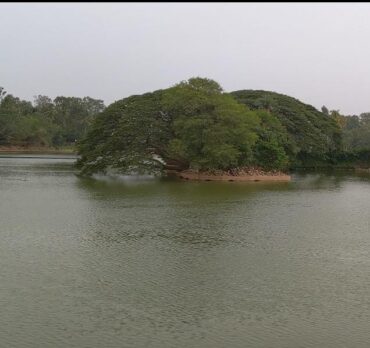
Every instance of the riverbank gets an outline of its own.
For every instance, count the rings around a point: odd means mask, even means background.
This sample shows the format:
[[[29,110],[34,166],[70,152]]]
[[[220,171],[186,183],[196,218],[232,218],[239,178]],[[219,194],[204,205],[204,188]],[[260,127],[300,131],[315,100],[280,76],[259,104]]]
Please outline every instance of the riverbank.
[[[240,182],[254,182],[265,181],[272,182],[270,181],[279,182],[287,182],[291,181],[291,176],[285,173],[278,171],[265,171],[258,169],[253,168],[249,168],[235,172],[226,172],[222,171],[214,172],[201,172],[189,170],[181,171],[167,171],[168,176],[174,176],[184,180],[205,181],[217,181]]]
[[[73,155],[77,155],[77,152],[74,146],[67,147],[63,147],[59,148],[47,147],[39,146],[41,147],[33,146],[29,146],[25,147],[21,146],[0,146],[0,154],[46,154],[44,155],[50,154]]]
[[[363,168],[357,167],[359,168],[355,168],[355,171],[361,173],[370,173],[370,168]]]
[[[313,167],[315,166],[303,167],[292,167],[290,170],[293,172],[341,172],[345,171],[352,172],[366,172],[370,173],[370,164],[355,164],[353,165],[343,165],[319,166]]]

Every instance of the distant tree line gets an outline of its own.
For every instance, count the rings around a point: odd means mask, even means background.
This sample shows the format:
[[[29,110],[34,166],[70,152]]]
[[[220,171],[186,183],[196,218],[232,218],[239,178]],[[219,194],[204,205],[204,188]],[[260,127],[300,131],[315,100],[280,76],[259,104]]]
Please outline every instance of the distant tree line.
[[[105,109],[103,101],[87,97],[82,98],[58,96],[53,100],[49,97],[40,95],[34,98],[34,102],[26,101],[7,93],[4,88],[0,87],[0,146],[50,146],[57,147],[61,146],[72,145],[84,135],[96,116]]]
[[[323,105],[322,110],[326,115],[335,120],[340,128],[343,135],[343,151],[355,151],[367,149],[370,149],[370,112],[363,113],[359,115],[342,115],[339,110],[332,110],[330,111]]]
[[[370,112],[361,113],[360,115],[342,115],[339,110],[329,110],[326,106],[322,106],[322,111],[326,116],[334,120],[337,124],[341,131],[342,137],[342,143],[341,150],[332,154],[332,159],[333,163],[343,164],[350,163],[348,164],[355,163],[367,166],[370,164]]]

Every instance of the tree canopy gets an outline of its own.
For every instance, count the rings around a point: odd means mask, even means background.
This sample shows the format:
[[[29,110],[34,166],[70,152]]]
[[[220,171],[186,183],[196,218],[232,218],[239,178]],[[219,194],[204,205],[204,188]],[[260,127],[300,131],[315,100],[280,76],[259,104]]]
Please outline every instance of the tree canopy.
[[[355,115],[347,116],[341,115],[338,110],[332,110],[330,113],[330,117],[334,119],[337,123],[341,129],[343,136],[343,150],[349,152],[369,150],[370,148],[370,112],[366,112],[359,115],[360,116]]]
[[[201,78],[192,78],[167,89],[123,99],[111,105],[97,117],[87,136],[80,143],[79,149],[81,156],[79,164],[83,174],[91,174],[95,172],[117,171],[126,172],[134,171],[155,172],[164,168],[173,167],[180,169],[217,170],[228,170],[248,166],[257,166],[269,169],[283,169],[289,165],[289,152],[293,153],[295,144],[291,142],[291,135],[279,118],[269,110],[269,106],[265,102],[265,107],[254,110],[241,103],[231,94],[224,92],[219,84],[213,80]]]
[[[258,126],[258,116],[239,103],[230,96],[222,92],[221,87],[213,80],[194,78],[187,81],[182,82],[171,88],[124,99],[109,106],[97,119],[87,136],[80,144],[81,159],[79,163],[84,173],[110,170],[155,172],[160,170],[165,166],[171,165],[177,168],[225,169],[246,164],[252,162],[252,148],[257,139],[255,130]]]
[[[281,125],[288,134],[288,139],[284,146],[292,162],[303,162],[313,158],[326,160],[328,154],[341,148],[342,144],[342,137],[341,130],[336,121],[324,113],[319,111],[312,106],[304,103],[294,98],[273,92],[257,90],[243,90],[230,93],[240,102],[244,104],[253,110],[266,110],[280,121]],[[323,111],[326,111],[324,107]]]

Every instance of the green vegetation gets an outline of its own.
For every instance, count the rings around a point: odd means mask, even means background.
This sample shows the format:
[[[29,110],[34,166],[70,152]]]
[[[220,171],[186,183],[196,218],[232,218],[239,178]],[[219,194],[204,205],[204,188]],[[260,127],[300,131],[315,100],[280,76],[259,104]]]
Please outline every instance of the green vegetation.
[[[344,116],[340,115],[340,125],[343,132],[343,136],[344,150],[349,151],[362,151],[366,149],[370,149],[370,113],[363,113],[359,116]]]
[[[163,111],[170,116],[172,122],[169,126],[172,134],[165,152],[165,156],[169,155],[170,160],[180,160],[187,167],[204,170],[220,169],[225,170],[237,167],[249,165],[253,162],[253,148],[258,138],[256,131],[259,126],[259,119],[256,113],[250,111],[242,105],[236,102],[230,95],[223,93],[219,85],[213,81],[194,77],[187,82],[183,82],[165,92],[162,101]],[[157,154],[162,157],[163,153]]]
[[[80,155],[79,166],[83,174],[111,171],[128,172],[160,172],[163,168],[186,169],[194,169],[204,171],[220,170],[227,171],[238,168],[255,166],[269,170],[284,170],[294,163],[303,163],[310,158],[327,160],[332,152],[341,149],[341,132],[336,122],[314,108],[289,97],[270,92],[256,91],[240,91],[226,94],[215,81],[199,78],[193,78],[167,89],[123,99],[111,105],[97,117],[87,136],[79,144]]]
[[[266,110],[280,121],[281,126],[288,133],[288,138],[285,144],[285,150],[289,158],[291,165],[307,165],[314,162],[326,162],[332,152],[340,151],[342,144],[342,137],[340,128],[334,120],[310,105],[305,104],[294,98],[284,95],[272,92],[248,90],[244,90],[230,93],[237,100],[253,110]]]
[[[128,97],[105,107],[102,101],[90,98],[58,97],[53,100],[44,96],[37,96],[32,104],[8,94],[0,87],[0,146],[28,146],[72,148],[77,141],[80,156],[78,163],[81,173],[87,175],[114,171],[124,173],[160,173],[165,169],[183,170],[190,169],[205,171],[234,171],[239,168],[254,167],[266,170],[286,170],[290,168],[340,166],[349,167],[370,165],[370,113],[364,113],[359,116],[345,116],[324,106],[320,111],[292,97],[267,91],[244,90],[226,93],[216,81],[202,78],[192,78],[167,89]]]
[[[199,78],[192,78],[171,88],[124,99],[111,105],[99,115],[85,138],[81,141],[79,146],[81,157],[78,164],[83,174],[111,171],[151,173],[159,173],[163,168],[209,170],[230,170],[236,168],[257,165],[265,168],[284,169],[288,163],[284,148],[288,135],[275,117],[263,111],[252,111],[228,94],[223,92],[221,87],[213,80]]]
[[[338,151],[331,154],[330,162],[336,166],[359,167],[370,167],[370,113],[363,113],[358,116],[357,115],[347,116],[341,115],[338,110],[333,110],[328,113],[328,116],[334,120],[340,128],[343,136],[343,141],[341,151]]]
[[[37,96],[33,103],[25,101],[6,93],[4,89],[0,87],[0,146],[17,146],[28,147],[32,146],[45,147],[63,147],[72,145],[86,133],[87,129],[97,114],[104,110],[104,106],[103,102],[89,97],[81,98],[59,96],[53,100],[45,96]]]

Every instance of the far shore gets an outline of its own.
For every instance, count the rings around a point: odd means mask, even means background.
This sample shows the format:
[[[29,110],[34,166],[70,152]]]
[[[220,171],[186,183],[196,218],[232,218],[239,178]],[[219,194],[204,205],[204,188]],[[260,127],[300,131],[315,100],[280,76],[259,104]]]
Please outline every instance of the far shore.
[[[64,147],[58,148],[48,147],[38,146],[40,147],[34,146],[0,146],[0,154],[46,154],[44,155],[50,154],[73,155],[77,155],[77,150],[73,147]]]

